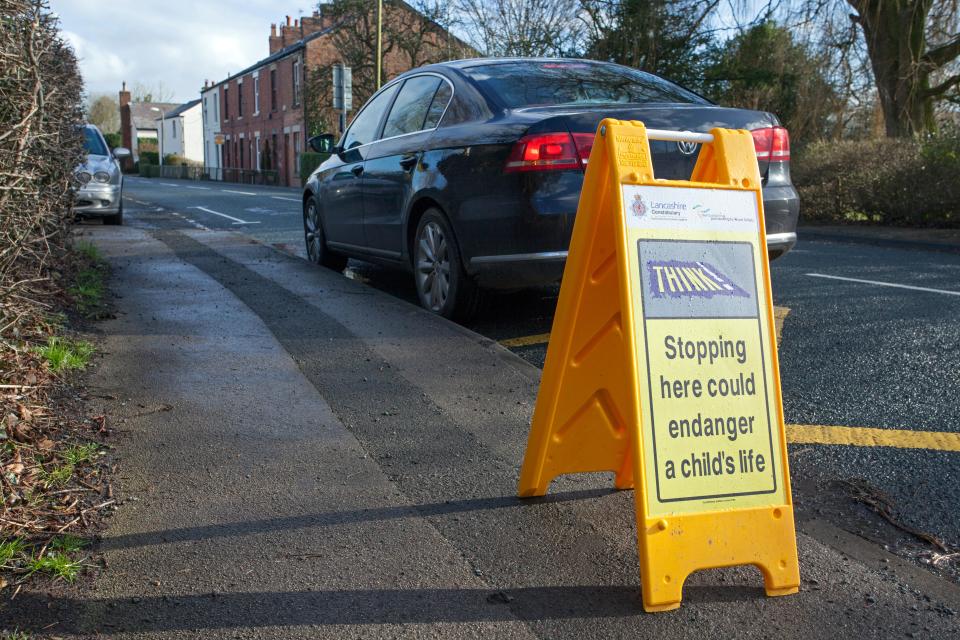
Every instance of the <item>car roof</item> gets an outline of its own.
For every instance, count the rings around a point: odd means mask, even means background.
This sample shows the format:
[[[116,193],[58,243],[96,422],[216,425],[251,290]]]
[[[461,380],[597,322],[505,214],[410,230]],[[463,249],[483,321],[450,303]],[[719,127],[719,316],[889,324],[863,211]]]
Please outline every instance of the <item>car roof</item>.
[[[614,63],[594,60],[574,58],[540,57],[487,57],[483,58],[470,58],[434,63],[409,70],[397,76],[394,80],[429,71],[436,72],[455,70],[459,71],[478,66],[498,64],[519,63],[570,63],[604,65],[613,65]]]
[[[484,58],[469,58],[438,63],[434,66],[445,66],[460,69],[465,69],[475,66],[495,64],[518,63],[579,63],[602,64],[610,64],[602,61],[574,58],[548,57],[488,57]]]

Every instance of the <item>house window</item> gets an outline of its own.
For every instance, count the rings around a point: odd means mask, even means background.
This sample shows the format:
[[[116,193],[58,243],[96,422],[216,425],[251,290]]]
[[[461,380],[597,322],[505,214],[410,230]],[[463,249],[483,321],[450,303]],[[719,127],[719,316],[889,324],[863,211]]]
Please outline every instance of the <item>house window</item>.
[[[272,142],[270,151],[271,155],[271,169],[278,169],[278,163],[277,146],[278,142],[276,133],[271,134],[271,140]]]
[[[301,61],[298,57],[293,64],[293,106],[299,106],[301,99]]]
[[[299,175],[300,159],[301,154],[300,137],[300,132],[294,132],[293,135],[294,157],[294,165],[293,170],[295,175]]]
[[[237,144],[238,152],[239,168],[242,169],[244,168],[244,146],[242,142],[243,141],[239,141],[238,146]]]
[[[214,120],[215,122],[219,121],[219,94],[214,94]]]
[[[271,102],[271,110],[276,112],[277,108],[277,94],[276,73],[276,69],[270,69],[270,80]]]
[[[254,77],[254,114],[258,114],[260,110],[260,101],[259,72]]]
[[[224,120],[229,120],[229,99],[228,86],[224,86],[224,91],[223,89],[224,97],[224,105],[223,114]]]
[[[258,133],[255,138],[256,152],[256,170],[261,170],[261,153],[260,136]]]
[[[243,115],[243,94],[242,87],[243,87],[242,83],[238,83],[238,88],[237,92],[238,98],[238,110],[237,117],[242,119]]]
[[[173,120],[172,123],[172,138],[175,139],[177,138],[177,120]]]

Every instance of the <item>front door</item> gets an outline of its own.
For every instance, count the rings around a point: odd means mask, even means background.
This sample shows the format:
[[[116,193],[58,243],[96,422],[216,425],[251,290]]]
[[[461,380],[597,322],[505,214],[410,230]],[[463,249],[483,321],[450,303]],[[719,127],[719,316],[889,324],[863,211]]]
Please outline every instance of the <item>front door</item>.
[[[380,126],[396,92],[397,84],[385,88],[371,99],[358,114],[344,135],[337,156],[341,164],[324,172],[320,187],[320,213],[328,246],[334,249],[363,252],[368,250],[363,223],[363,177],[365,169],[365,158],[373,142],[377,139]]]
[[[362,179],[364,164],[360,148],[339,153],[340,165],[325,171],[320,181],[319,199],[321,220],[328,245],[341,245],[346,248],[362,247],[365,243],[363,224],[363,202]]]
[[[451,86],[438,75],[425,74],[407,78],[400,89],[384,124],[380,140],[371,145],[366,155],[364,174],[364,223],[367,243],[373,252],[385,257],[400,258],[403,248],[403,216],[413,190],[420,158],[452,94]]]

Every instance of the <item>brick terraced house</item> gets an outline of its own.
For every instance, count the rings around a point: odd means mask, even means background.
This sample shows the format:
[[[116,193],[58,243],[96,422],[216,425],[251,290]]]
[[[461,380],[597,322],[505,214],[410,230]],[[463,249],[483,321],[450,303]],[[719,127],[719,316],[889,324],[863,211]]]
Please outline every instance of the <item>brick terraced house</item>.
[[[234,181],[260,181],[255,171],[276,172],[276,182],[281,185],[300,186],[300,156],[306,149],[306,141],[310,136],[310,117],[322,121],[326,130],[332,130],[328,123],[338,121],[332,109],[330,95],[327,91],[309,90],[308,81],[313,78],[330,78],[333,64],[353,65],[341,53],[343,41],[357,31],[350,18],[336,17],[322,5],[321,10],[295,21],[288,16],[284,24],[271,26],[269,41],[269,56],[219,82],[205,84],[203,91],[209,105],[213,103],[215,94],[219,107],[219,128],[217,138],[221,143],[219,153],[208,152],[208,157],[217,156],[222,165],[224,179]],[[386,0],[384,14],[385,30],[388,23],[395,29],[397,24],[414,25],[423,44],[412,53],[400,47],[385,48],[383,64],[383,81],[412,68],[436,61],[463,57],[474,53],[468,46],[403,2]],[[355,69],[354,109],[351,116],[362,106],[357,90],[357,73]],[[205,116],[204,127],[214,127]],[[205,139],[213,138],[206,130]]]

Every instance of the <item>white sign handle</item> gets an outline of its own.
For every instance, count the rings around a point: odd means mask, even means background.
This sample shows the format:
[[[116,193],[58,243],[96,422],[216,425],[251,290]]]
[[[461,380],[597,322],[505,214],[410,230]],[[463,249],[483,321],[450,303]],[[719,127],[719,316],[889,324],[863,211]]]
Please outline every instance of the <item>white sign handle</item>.
[[[678,141],[708,144],[714,142],[714,135],[707,133],[699,133],[688,131],[675,131],[667,130],[647,129],[647,135],[648,139],[666,141]]]

